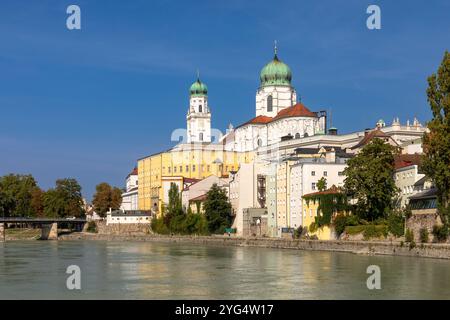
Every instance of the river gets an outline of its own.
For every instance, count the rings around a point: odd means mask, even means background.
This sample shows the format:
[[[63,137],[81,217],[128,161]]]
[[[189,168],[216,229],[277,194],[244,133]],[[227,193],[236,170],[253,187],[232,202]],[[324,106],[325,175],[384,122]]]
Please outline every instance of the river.
[[[81,241],[13,241],[0,244],[0,299],[446,299],[450,298],[450,262],[446,260],[392,256],[366,256],[347,253],[308,251],[246,247],[226,247],[168,243]],[[71,265],[78,265],[81,271],[81,290],[68,290],[66,286],[66,268]],[[381,290],[369,290],[365,282],[369,276],[366,272],[368,265],[378,265],[381,271]]]

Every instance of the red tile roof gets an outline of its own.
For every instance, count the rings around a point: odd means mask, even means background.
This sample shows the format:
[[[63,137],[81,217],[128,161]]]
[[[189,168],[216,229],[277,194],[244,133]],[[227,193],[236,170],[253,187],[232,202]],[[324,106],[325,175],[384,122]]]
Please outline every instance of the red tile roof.
[[[272,117],[264,116],[265,115],[260,115],[246,122],[239,126],[239,127],[244,126],[250,124],[266,124],[272,121]]]
[[[131,173],[128,173],[130,174],[126,177],[128,177],[132,175],[138,175],[138,169],[136,166]]]
[[[275,121],[282,118],[289,117],[317,117],[316,113],[312,112],[301,103],[300,102],[295,105],[284,109],[278,112],[278,114],[270,121]]]
[[[342,193],[342,190],[334,185],[332,185],[332,187],[326,190],[322,191],[320,191],[303,195],[303,197],[313,196],[327,194],[337,194]]]
[[[290,117],[317,117],[316,113],[312,112],[301,103],[297,103],[296,105],[286,108],[278,112],[278,113],[275,117],[271,117],[260,115],[242,124],[237,127],[241,127],[250,124],[266,124],[283,118]]]
[[[413,165],[420,165],[421,163],[421,155],[419,154],[399,154],[394,157],[394,163],[395,169],[399,169],[405,167]]]

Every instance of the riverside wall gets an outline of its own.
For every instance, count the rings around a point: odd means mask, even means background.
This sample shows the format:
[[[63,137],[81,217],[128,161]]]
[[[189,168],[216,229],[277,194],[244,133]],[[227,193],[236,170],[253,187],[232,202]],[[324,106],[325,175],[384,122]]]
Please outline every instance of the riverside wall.
[[[450,259],[450,244],[437,244],[433,243],[419,244],[413,248],[399,242],[377,241],[354,241],[332,240],[327,241],[317,240],[303,240],[264,238],[242,238],[222,236],[179,236],[143,235],[94,234],[88,233],[77,233],[60,237],[60,240],[90,240],[113,241],[141,241],[167,243],[231,246],[273,248],[303,250],[345,252],[366,255],[386,255],[407,256]]]

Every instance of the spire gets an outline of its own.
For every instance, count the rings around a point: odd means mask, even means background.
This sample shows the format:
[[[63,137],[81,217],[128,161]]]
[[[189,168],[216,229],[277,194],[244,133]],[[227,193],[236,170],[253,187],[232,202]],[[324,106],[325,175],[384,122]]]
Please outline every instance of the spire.
[[[278,50],[277,45],[277,40],[274,40],[274,60],[278,60],[277,53]]]
[[[197,82],[200,82],[200,73],[198,67],[197,70]]]

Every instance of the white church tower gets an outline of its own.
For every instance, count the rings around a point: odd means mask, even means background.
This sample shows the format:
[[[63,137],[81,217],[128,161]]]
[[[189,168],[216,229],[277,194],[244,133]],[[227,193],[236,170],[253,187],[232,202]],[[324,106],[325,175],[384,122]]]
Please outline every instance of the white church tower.
[[[260,85],[256,95],[256,116],[260,116],[260,115],[272,117],[276,116],[278,112],[297,103],[297,95],[295,89],[291,86],[292,73],[288,65],[287,65],[280,60],[277,55],[277,47],[275,41],[274,52],[274,56],[273,60],[263,67],[260,73]]]
[[[197,76],[197,80],[190,86],[190,104],[187,116],[187,142],[189,143],[193,142],[198,143],[207,142],[207,143],[211,142],[211,113],[208,105],[207,90],[207,86],[199,80],[199,76]]]

